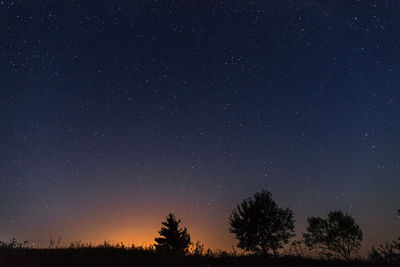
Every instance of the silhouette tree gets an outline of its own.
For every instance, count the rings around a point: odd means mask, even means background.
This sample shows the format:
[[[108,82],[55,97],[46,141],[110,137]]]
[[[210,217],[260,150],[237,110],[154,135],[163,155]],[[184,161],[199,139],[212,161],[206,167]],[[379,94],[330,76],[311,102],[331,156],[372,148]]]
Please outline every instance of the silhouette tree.
[[[182,254],[186,254],[188,250],[189,245],[191,244],[191,240],[186,228],[183,229],[179,227],[181,220],[176,220],[175,216],[171,212],[166,218],[167,222],[162,222],[162,225],[164,225],[158,233],[162,236],[154,239],[157,243],[155,245],[156,249],[163,251],[168,251],[173,253]]]
[[[373,247],[372,248],[368,255],[369,259],[372,261],[380,261],[395,262],[400,263],[400,237],[396,240],[391,242],[387,242],[383,245],[381,245],[377,248]],[[400,208],[396,211],[398,212],[397,216],[400,223]]]
[[[400,208],[398,211],[398,215],[397,216],[400,224]]]
[[[284,209],[279,207],[272,198],[272,194],[265,190],[256,193],[253,198],[246,199],[234,209],[229,219],[230,227],[230,232],[234,234],[238,240],[237,246],[246,251],[264,255],[268,255],[271,250],[274,256],[278,256],[278,249],[282,248],[284,244],[287,244],[289,239],[294,236],[294,223],[293,212],[288,208]]]
[[[385,245],[381,245],[377,248],[373,247],[372,248],[368,255],[369,259],[372,261],[379,261],[396,262],[400,263],[400,236],[396,242],[396,240],[391,242],[386,242]]]
[[[328,217],[324,219],[317,217],[311,217],[307,218],[308,225],[307,228],[307,233],[302,234],[306,245],[310,250],[315,249],[319,250],[320,254],[327,256],[331,256],[342,257],[346,259],[350,259],[352,254],[357,254],[361,246],[362,236],[362,231],[358,224],[356,223],[354,218],[347,214],[345,214],[341,211],[328,212]]]

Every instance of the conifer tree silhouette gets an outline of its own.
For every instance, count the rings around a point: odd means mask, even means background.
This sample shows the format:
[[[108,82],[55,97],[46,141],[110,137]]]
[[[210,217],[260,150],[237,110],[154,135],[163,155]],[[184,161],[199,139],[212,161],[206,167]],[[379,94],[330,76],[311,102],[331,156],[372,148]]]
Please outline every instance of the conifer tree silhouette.
[[[171,212],[166,218],[167,222],[162,222],[163,227],[158,232],[161,237],[155,238],[156,244],[154,244],[157,250],[170,252],[178,254],[185,254],[188,252],[188,248],[191,243],[191,239],[189,234],[186,228],[179,227],[181,220],[177,220]]]

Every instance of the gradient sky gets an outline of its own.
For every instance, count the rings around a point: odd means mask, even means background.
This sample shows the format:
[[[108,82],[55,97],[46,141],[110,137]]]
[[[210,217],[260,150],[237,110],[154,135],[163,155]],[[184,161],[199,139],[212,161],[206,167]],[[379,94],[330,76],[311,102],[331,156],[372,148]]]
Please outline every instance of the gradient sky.
[[[74,240],[99,242],[105,240],[148,245],[152,243],[165,216],[171,211],[181,219],[194,240],[201,240],[207,247],[230,250],[235,241],[228,229],[228,218],[236,203],[264,188],[271,191],[279,205],[292,208],[295,214],[297,238],[301,238],[307,216],[325,216],[331,210],[340,209],[353,215],[364,231],[364,250],[400,236],[400,225],[396,216],[400,201],[400,1],[310,1],[306,0],[202,1],[73,1],[20,1],[0,1],[0,240],[15,238],[47,246],[49,239],[61,237],[63,245]]]

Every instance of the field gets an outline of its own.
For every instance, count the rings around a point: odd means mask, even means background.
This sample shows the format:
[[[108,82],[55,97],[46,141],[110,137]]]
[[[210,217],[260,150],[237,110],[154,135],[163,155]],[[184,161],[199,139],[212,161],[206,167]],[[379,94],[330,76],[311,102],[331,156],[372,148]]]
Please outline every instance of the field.
[[[0,266],[140,266],[147,267],[161,266],[165,267],[169,266],[210,267],[227,266],[231,267],[260,266],[274,266],[278,267],[295,266],[338,266],[357,266],[361,267],[374,266],[400,266],[400,263],[375,263],[362,260],[351,261],[329,260],[314,259],[290,256],[274,258],[257,256],[234,255],[222,252],[209,255],[190,255],[184,256],[164,254],[158,253],[151,249],[114,247],[92,247],[70,248],[49,248],[45,249],[23,248],[0,248]]]

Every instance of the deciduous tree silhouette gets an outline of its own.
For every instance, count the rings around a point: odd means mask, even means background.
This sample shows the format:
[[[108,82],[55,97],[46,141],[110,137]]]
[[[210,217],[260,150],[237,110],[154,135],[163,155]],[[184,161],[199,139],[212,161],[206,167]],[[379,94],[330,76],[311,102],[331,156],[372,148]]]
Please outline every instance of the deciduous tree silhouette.
[[[400,263],[400,236],[396,242],[396,240],[391,242],[386,242],[385,245],[381,245],[377,248],[373,247],[372,248],[368,255],[369,259],[373,261],[379,261],[396,262]]]
[[[307,233],[303,234],[304,239],[306,245],[310,250],[317,249],[322,255],[331,256],[342,257],[349,260],[353,254],[357,254],[361,246],[362,236],[362,231],[358,224],[356,223],[354,218],[347,214],[345,214],[341,211],[328,212],[328,217],[324,219],[317,217],[311,217],[307,218],[308,224],[307,229]]]
[[[368,255],[369,259],[373,261],[380,261],[395,262],[400,263],[400,237],[396,240],[391,242],[387,242],[383,245],[381,245],[377,248],[373,247],[372,248]],[[400,209],[396,211],[398,212],[397,216],[399,220],[399,224],[400,222]]]
[[[294,236],[294,223],[293,212],[288,208],[284,209],[279,207],[272,198],[272,194],[265,190],[255,194],[253,198],[245,199],[232,213],[229,219],[230,227],[230,232],[234,234],[238,240],[238,247],[247,251],[259,254],[268,255],[271,251],[276,257],[278,254],[278,249],[282,248],[284,244],[287,244],[289,239]]]
[[[175,216],[171,212],[166,218],[167,222],[162,222],[162,225],[164,225],[158,233],[162,236],[154,240],[158,243],[155,246],[157,250],[166,251],[178,254],[186,254],[188,250],[189,245],[191,244],[191,240],[186,228],[183,229],[179,227],[181,220],[176,220]]]

